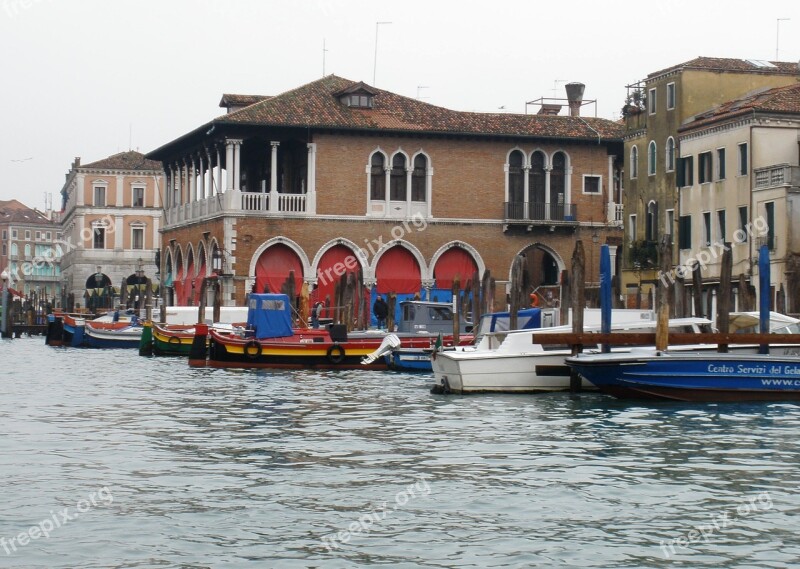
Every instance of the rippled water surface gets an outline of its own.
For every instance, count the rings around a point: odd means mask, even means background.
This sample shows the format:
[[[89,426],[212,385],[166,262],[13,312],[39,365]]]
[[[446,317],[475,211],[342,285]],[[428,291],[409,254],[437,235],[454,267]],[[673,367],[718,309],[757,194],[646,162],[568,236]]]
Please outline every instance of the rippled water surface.
[[[128,351],[95,351],[47,347],[37,338],[1,341],[0,445],[3,503],[0,512],[0,567],[82,568],[111,567],[435,567],[796,567],[800,558],[800,407],[787,404],[706,405],[625,403],[598,395],[442,396],[429,394],[432,376],[389,373],[194,370],[182,359],[147,359]]]

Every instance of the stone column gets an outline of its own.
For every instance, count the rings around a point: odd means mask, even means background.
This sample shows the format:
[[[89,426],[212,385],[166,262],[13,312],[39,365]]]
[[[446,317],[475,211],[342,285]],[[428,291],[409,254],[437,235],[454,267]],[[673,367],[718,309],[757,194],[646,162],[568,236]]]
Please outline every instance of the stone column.
[[[187,202],[190,203],[197,201],[197,189],[196,185],[197,179],[197,175],[194,155],[191,155],[187,163],[188,189],[189,189]]]
[[[529,189],[530,182],[529,177],[530,167],[531,166],[527,165],[523,167],[524,186],[523,203],[524,215],[524,219],[530,219]]]
[[[412,214],[412,202],[411,197],[412,179],[413,169],[408,163],[406,170],[406,209],[405,216],[408,217]]]
[[[234,163],[234,151],[235,141],[227,139],[226,142],[226,162],[225,166],[226,176],[226,184],[225,186],[226,192],[234,189],[235,166]]]
[[[275,141],[270,141],[271,149],[271,160],[269,210],[271,212],[278,212],[278,148],[281,142]]]
[[[219,145],[215,145],[216,155],[217,179],[217,191],[222,194],[224,191],[222,176],[221,154]]]
[[[425,292],[423,300],[431,301],[431,291],[435,286],[435,279],[421,279],[421,285]]]
[[[611,269],[611,275],[616,277],[616,258],[618,246],[616,245],[609,245],[609,250]]]
[[[213,197],[214,193],[213,163],[212,158],[210,151],[208,147],[206,147],[205,150],[207,161],[207,174],[208,176],[206,197]]]
[[[239,191],[241,188],[241,148],[242,140],[234,140],[234,180],[233,189]]]
[[[391,167],[385,167],[385,196],[384,213],[384,217],[390,217],[390,207],[391,185]]]
[[[317,148],[315,143],[307,143],[308,153],[308,159],[307,186],[306,209],[306,213],[316,213],[316,152]]]
[[[426,171],[426,192],[427,214],[427,218],[432,218],[432,177],[434,172],[433,168],[429,166]]]
[[[183,168],[181,186],[181,204],[186,204],[190,202],[189,172],[189,166],[188,161],[184,158],[183,164]]]
[[[508,157],[504,166],[504,181],[505,185],[504,202],[510,202],[509,185],[509,179],[510,167],[508,161]]]
[[[172,174],[172,170],[170,166],[165,168],[165,172],[164,176],[165,180],[164,199],[164,205],[165,209],[169,209],[171,206],[171,190]]]
[[[198,183],[197,194],[197,200],[200,201],[206,199],[205,180],[205,174],[204,169],[203,156],[202,152],[198,152],[198,170],[197,179]]]
[[[545,195],[546,203],[544,208],[545,210],[545,219],[551,219],[551,209],[553,206],[552,202],[551,189],[551,182],[550,178],[552,167],[547,165],[544,169],[545,173]]]

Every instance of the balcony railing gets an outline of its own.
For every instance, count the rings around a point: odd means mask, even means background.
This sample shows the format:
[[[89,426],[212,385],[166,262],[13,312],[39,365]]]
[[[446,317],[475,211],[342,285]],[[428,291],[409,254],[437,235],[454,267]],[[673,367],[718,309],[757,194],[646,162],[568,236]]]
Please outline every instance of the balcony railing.
[[[564,204],[537,202],[505,202],[505,221],[518,221],[523,222],[536,221],[547,222],[551,221],[568,222],[577,222],[577,208],[576,204]]]
[[[781,187],[787,187],[800,188],[800,167],[786,164],[781,164],[755,170],[755,189],[757,190]]]
[[[249,212],[275,215],[313,213],[308,194],[295,194],[244,192],[233,190],[207,198],[189,203],[181,204],[168,208],[166,212],[168,225],[216,214],[220,212]]]

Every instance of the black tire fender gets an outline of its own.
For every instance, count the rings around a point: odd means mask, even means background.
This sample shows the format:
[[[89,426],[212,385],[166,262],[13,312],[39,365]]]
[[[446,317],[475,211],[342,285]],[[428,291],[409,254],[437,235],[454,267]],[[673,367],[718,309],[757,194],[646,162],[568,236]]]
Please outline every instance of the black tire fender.
[[[255,360],[261,356],[261,347],[260,343],[255,340],[251,340],[245,344],[243,350],[244,355],[251,360]]]
[[[338,344],[333,344],[327,351],[327,358],[330,363],[336,364],[340,364],[344,359],[346,355],[343,347]]]

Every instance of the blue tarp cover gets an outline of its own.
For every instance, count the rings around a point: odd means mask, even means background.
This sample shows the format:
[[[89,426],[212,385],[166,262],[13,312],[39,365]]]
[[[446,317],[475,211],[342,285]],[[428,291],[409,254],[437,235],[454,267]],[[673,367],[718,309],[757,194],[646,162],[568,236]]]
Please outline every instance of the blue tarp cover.
[[[247,321],[248,327],[255,331],[255,338],[262,339],[293,336],[291,304],[287,295],[281,294],[250,294],[248,298],[248,316]]]
[[[518,324],[517,329],[533,329],[541,327],[541,309],[537,308],[529,308],[518,311]],[[483,315],[483,319],[489,320],[490,324],[487,332],[500,332],[509,330],[510,312],[498,312],[495,313]]]

